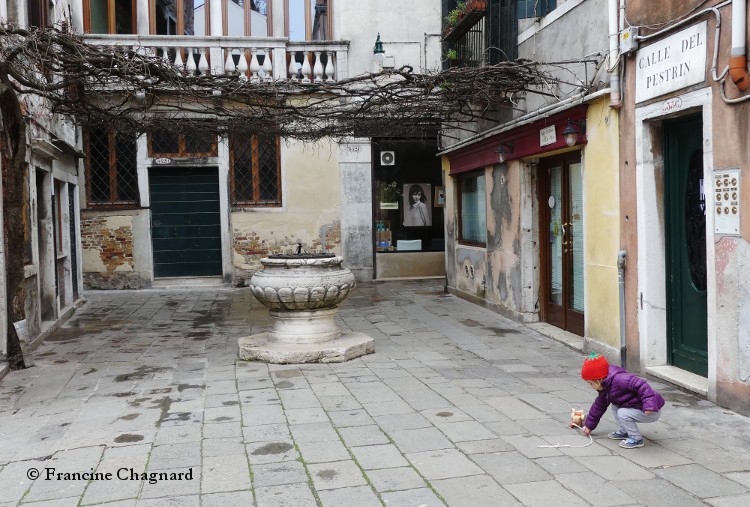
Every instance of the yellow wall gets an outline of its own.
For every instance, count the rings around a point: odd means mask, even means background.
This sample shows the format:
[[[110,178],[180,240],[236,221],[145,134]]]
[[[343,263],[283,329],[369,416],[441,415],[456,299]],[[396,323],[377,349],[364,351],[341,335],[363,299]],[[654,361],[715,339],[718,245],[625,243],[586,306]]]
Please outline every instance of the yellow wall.
[[[617,265],[617,255],[620,248],[619,159],[619,119],[617,111],[608,107],[608,100],[602,100],[589,105],[586,128],[588,143],[585,150],[584,170],[585,226],[585,254],[586,327],[585,334],[591,339],[619,348],[619,295]]]
[[[270,253],[292,253],[298,242],[302,242],[307,251],[314,252],[323,250],[341,254],[340,213],[340,189],[338,148],[336,144],[326,140],[315,143],[281,142],[282,177],[284,181],[282,198],[283,208],[241,210],[233,212],[231,217],[234,240],[233,263],[236,273],[240,278],[260,268],[259,259]],[[326,236],[326,246],[321,248],[321,234]]]

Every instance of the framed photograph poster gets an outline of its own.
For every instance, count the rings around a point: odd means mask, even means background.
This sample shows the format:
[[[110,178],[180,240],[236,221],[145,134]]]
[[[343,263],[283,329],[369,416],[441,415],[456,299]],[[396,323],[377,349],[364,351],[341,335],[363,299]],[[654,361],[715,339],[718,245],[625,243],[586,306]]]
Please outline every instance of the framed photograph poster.
[[[406,227],[423,227],[432,225],[432,211],[431,213],[432,188],[430,184],[422,183],[408,183],[403,185],[403,214],[404,218],[403,225]]]

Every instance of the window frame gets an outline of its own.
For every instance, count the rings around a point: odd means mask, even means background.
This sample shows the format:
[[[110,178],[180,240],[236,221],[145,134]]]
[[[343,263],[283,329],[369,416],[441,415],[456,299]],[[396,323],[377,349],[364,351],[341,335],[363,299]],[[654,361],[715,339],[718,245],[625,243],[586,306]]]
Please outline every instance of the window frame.
[[[177,16],[175,27],[176,33],[169,35],[180,36],[184,36],[184,0],[175,0]],[[156,0],[149,0],[149,31],[151,35],[156,35]],[[211,18],[210,5],[210,0],[204,0],[205,18],[205,23],[204,32],[206,36],[210,35],[210,22]],[[192,37],[196,35],[188,35]],[[202,37],[200,34],[198,37]]]
[[[482,169],[461,174],[456,177],[457,214],[458,236],[458,243],[462,245],[481,247],[487,247],[487,234],[486,230],[487,210],[488,208],[487,203],[486,186],[487,174],[483,167]],[[463,192],[463,182],[471,178],[477,178],[482,176],[485,181],[484,209],[485,217],[485,237],[484,241],[466,240],[463,235]]]
[[[305,18],[305,41],[311,41],[313,24],[311,4],[310,5],[310,0],[300,0],[304,2]],[[329,35],[325,41],[331,41],[336,39],[333,36],[333,24],[334,0],[327,0],[327,6],[328,10],[327,15],[327,32]],[[289,37],[290,23],[290,0],[284,0],[285,15],[284,24],[284,33],[287,38]]]
[[[147,142],[148,156],[152,158],[195,158],[218,157],[218,135],[215,133],[209,133],[206,135],[212,135],[211,148],[209,152],[189,152],[186,148],[186,135],[183,133],[177,133],[178,151],[176,152],[164,152],[153,150],[153,140],[152,133],[147,133]]]
[[[244,36],[255,36],[252,33],[251,18],[252,14],[251,3],[250,1],[245,1],[244,6]],[[228,31],[228,17],[229,3],[232,0],[222,0],[222,9],[223,31],[223,36],[229,36]],[[267,35],[257,35],[260,37],[268,37],[272,36],[272,4],[271,0],[268,0],[267,5],[267,27],[266,29]]]
[[[84,157],[86,196],[87,208],[133,209],[140,206],[140,189],[138,183],[137,167],[135,173],[136,182],[135,191],[135,196],[133,200],[121,200],[118,193],[117,152],[116,148],[117,142],[117,132],[112,128],[107,128],[108,150],[108,159],[109,195],[110,199],[106,202],[94,200],[92,196],[91,182],[92,178],[90,158],[90,133],[89,129],[83,128],[83,144],[85,151],[88,155]],[[133,142],[137,154],[137,138],[133,138]]]
[[[26,0],[26,24],[28,28],[34,27],[39,29],[43,29],[51,27],[51,21],[52,15],[48,0]],[[40,26],[31,25],[31,6],[35,4],[39,12]]]
[[[116,32],[116,0],[106,0],[108,7],[108,18],[107,22],[108,28],[107,35],[118,35]],[[83,9],[84,33],[90,34],[92,29],[91,10],[91,0],[83,0]],[[131,0],[132,18],[131,34],[137,34],[137,0]]]
[[[237,200],[235,195],[236,189],[236,176],[234,160],[235,152],[234,148],[235,143],[243,141],[236,135],[230,135],[228,140],[229,152],[230,186],[230,207],[235,208],[278,208],[283,206],[283,196],[281,172],[280,141],[280,136],[276,135],[275,139],[276,157],[275,155],[276,169],[276,180],[277,196],[275,201],[262,201],[260,198],[260,188],[258,180],[258,175],[260,168],[259,162],[258,139],[258,134],[252,134],[249,139],[252,144],[252,186],[254,201]]]

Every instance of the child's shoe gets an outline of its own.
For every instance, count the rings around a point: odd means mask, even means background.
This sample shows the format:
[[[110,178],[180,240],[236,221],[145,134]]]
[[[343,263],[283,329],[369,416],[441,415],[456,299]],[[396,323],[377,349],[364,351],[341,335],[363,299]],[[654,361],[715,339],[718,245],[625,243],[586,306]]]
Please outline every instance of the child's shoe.
[[[628,439],[622,441],[619,445],[620,447],[628,449],[644,447],[644,440],[642,439],[637,440],[631,437],[626,438]]]
[[[617,440],[624,440],[628,438],[628,433],[620,430],[618,430],[608,434],[608,438],[610,439]]]

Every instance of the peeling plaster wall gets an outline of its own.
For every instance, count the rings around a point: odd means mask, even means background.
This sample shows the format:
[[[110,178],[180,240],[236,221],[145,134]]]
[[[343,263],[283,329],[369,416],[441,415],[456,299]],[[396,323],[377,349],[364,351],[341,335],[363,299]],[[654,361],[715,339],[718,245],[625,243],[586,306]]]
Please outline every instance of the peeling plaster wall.
[[[259,260],[269,254],[294,253],[300,241],[307,252],[329,252],[341,255],[341,230],[338,155],[338,147],[333,141],[322,141],[314,144],[297,143],[293,142],[282,143],[282,173],[283,177],[282,192],[283,208],[260,208],[234,209],[231,217],[233,238],[232,259],[235,285],[242,285],[247,282],[252,274],[261,267]]]
[[[502,164],[495,167],[487,181],[487,189],[489,200],[487,223],[488,230],[487,243],[487,292],[486,297],[489,302],[500,305],[514,312],[520,312],[522,299],[520,229],[519,225],[520,217],[520,189],[519,164],[515,162],[510,164]]]
[[[519,321],[529,322],[538,320],[538,310],[535,306],[538,289],[538,275],[534,272],[538,251],[533,236],[535,232],[533,222],[533,180],[530,167],[518,161],[485,168],[487,207],[487,248],[458,244],[457,178],[448,177],[449,161],[443,158],[446,187],[446,270],[448,287],[465,298],[488,307],[501,314]]]
[[[715,333],[709,332],[709,339],[716,339],[717,365],[717,402],[723,405],[745,413],[750,411],[750,338],[750,285],[749,281],[750,265],[750,243],[741,238],[731,237],[723,237],[716,242],[717,301],[716,308],[721,317],[716,319],[717,323]]]
[[[617,112],[609,108],[609,100],[601,100],[589,106],[586,123],[588,143],[585,150],[583,168],[584,216],[584,259],[586,315],[585,337],[619,349],[619,288],[617,268],[617,255],[620,249],[619,161],[619,124]],[[635,267],[636,251],[628,253]]]
[[[134,289],[146,287],[150,278],[148,271],[138,272],[139,263],[135,263],[137,256],[134,246],[134,237],[149,238],[148,234],[139,234],[138,219],[144,212],[138,211],[123,215],[92,212],[82,212],[81,225],[82,263],[84,274],[84,287],[90,289]]]

